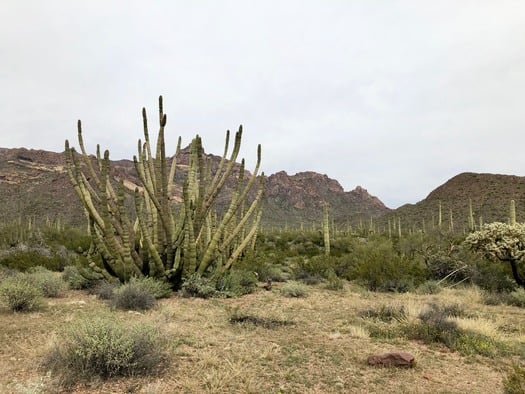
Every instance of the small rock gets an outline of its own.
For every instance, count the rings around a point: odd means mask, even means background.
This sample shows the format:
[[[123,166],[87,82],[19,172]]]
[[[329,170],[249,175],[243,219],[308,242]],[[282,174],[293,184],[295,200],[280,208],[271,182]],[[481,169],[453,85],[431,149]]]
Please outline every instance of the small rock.
[[[414,356],[412,354],[405,352],[388,352],[383,354],[370,355],[368,358],[368,363],[369,365],[389,367],[405,367],[410,368],[414,366],[415,360]]]

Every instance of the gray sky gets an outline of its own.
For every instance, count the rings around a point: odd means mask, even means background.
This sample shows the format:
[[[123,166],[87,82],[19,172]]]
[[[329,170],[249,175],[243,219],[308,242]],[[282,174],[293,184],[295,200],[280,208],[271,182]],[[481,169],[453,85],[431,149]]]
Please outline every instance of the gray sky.
[[[417,0],[219,1],[3,0],[0,5],[0,147],[21,147],[62,151],[65,138],[76,144],[76,119],[82,119],[87,150],[94,152],[97,143],[110,150],[112,159],[132,158],[142,132],[140,110],[144,105],[150,113],[151,129],[156,129],[157,96],[163,94],[168,118],[168,149],[171,153],[180,134],[185,146],[197,132],[202,136],[206,151],[222,155],[225,131],[244,124],[243,155],[253,167],[257,143],[263,144],[263,169],[268,175],[283,169],[290,174],[308,170],[324,173],[340,182],[347,191],[360,184],[392,209],[405,203],[415,203],[452,176],[465,171],[525,175],[525,0]]]

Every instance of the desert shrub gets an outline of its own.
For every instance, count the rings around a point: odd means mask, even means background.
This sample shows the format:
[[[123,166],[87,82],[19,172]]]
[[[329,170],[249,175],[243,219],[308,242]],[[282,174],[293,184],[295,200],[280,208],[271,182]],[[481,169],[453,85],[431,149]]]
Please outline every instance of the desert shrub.
[[[208,298],[215,296],[217,292],[215,285],[210,279],[199,275],[196,273],[187,277],[184,281],[181,287],[181,295],[185,297],[189,297]]]
[[[507,304],[509,296],[509,293],[503,292],[497,292],[485,291],[482,295],[482,302],[486,305],[500,305]]]
[[[64,281],[61,276],[56,273],[50,271],[43,267],[35,267],[30,269],[27,275],[28,281],[41,291],[45,297],[58,297],[62,295],[66,289],[67,285]]]
[[[283,264],[275,264],[267,263],[254,272],[257,272],[259,281],[266,282],[270,280],[274,282],[285,282],[291,278],[291,273],[289,267]]]
[[[356,240],[353,245],[353,250],[351,254],[345,255],[338,258],[334,261],[334,269],[339,277],[350,280],[354,280],[368,289],[374,291],[390,291],[403,292],[408,291],[426,280],[427,274],[424,264],[420,258],[410,258],[397,252],[390,240],[375,237],[367,240]]]
[[[153,326],[141,323],[132,324],[116,320],[110,315],[104,316],[87,316],[82,319],[67,325],[58,334],[57,339],[46,357],[44,364],[46,368],[63,377],[66,382],[75,384],[78,379],[88,379],[96,377],[109,378],[116,376],[123,376],[146,375],[155,372],[166,357],[162,340],[158,329]]]
[[[0,265],[23,272],[28,270],[33,267],[41,266],[53,271],[58,271],[64,268],[63,263],[59,256],[52,254],[49,250],[41,248],[35,249],[23,248],[22,250],[18,249],[11,252],[4,256],[0,260]]]
[[[305,284],[295,281],[289,281],[282,286],[280,290],[281,294],[287,297],[306,297],[308,294],[308,288]]]
[[[335,258],[330,256],[319,255],[307,258],[298,259],[293,266],[293,276],[295,280],[299,280],[307,284],[317,284],[326,278],[326,274],[330,269],[333,271],[334,262]]]
[[[153,295],[156,299],[165,298],[169,298],[172,294],[172,287],[168,282],[157,279],[150,277],[143,277],[139,278],[133,277],[130,282],[138,287],[143,289]]]
[[[88,289],[89,294],[92,294],[103,300],[109,300],[113,298],[114,292],[118,286],[114,283],[111,283],[105,280],[100,280],[95,284]]]
[[[488,357],[493,357],[504,351],[503,346],[492,338],[482,334],[468,330],[464,330],[459,333],[452,344],[451,349],[459,352],[465,355],[480,355]]]
[[[364,310],[359,313],[359,316],[366,319],[376,319],[380,320],[384,322],[397,321],[403,321],[407,315],[404,306],[400,305],[382,305],[378,308],[372,308]]]
[[[504,390],[505,394],[521,394],[525,392],[525,365],[514,363],[511,368],[503,382],[504,386]]]
[[[439,281],[433,280],[429,280],[422,283],[417,287],[416,292],[419,294],[437,294],[442,291],[442,287]]]
[[[491,357],[505,351],[504,346],[489,336],[469,330],[464,330],[458,327],[457,323],[449,318],[454,317],[461,317],[466,315],[464,308],[457,304],[453,304],[442,306],[434,304],[430,304],[428,308],[419,315],[420,322],[407,325],[404,330],[406,335],[411,339],[416,339],[424,341],[426,343],[439,343],[443,344],[452,350],[457,351],[465,355],[471,355],[476,354]]]
[[[443,308],[435,304],[430,304],[428,309],[419,314],[420,322],[408,325],[406,328],[406,333],[409,338],[421,340],[426,343],[441,343],[452,349],[461,331],[455,322],[450,319],[451,315],[448,307]]]
[[[509,294],[509,299],[508,304],[511,305],[521,307],[525,307],[525,289],[520,287],[515,290]]]
[[[43,235],[46,243],[55,246],[62,246],[71,251],[81,253],[89,249],[91,242],[91,238],[84,228],[82,229],[72,227],[68,227],[64,229],[58,229],[52,226],[49,226],[43,229]]]
[[[440,250],[431,255],[427,256],[425,259],[430,278],[436,280],[441,280],[445,278],[452,282],[459,282],[469,280],[472,276],[472,268],[463,261],[459,252],[459,248],[453,248],[447,251]]]
[[[79,269],[76,266],[70,265],[65,267],[62,273],[62,278],[69,286],[72,289],[78,290],[90,287],[90,281],[80,273]]]
[[[326,276],[326,281],[325,288],[329,290],[338,291],[340,291],[344,289],[344,281],[336,275],[335,271],[331,268],[330,268],[326,271],[325,278]]]
[[[226,295],[239,296],[251,293],[255,290],[257,283],[257,277],[254,272],[252,272],[241,270],[230,270],[217,280],[216,289]]]
[[[417,285],[421,283],[425,278],[421,265],[417,262],[398,255],[392,254],[385,250],[384,254],[379,251],[371,253],[376,255],[376,259],[372,256],[358,263],[353,273],[356,281],[372,291],[383,291],[406,292],[411,290]]]
[[[23,312],[36,310],[41,307],[42,292],[29,281],[26,275],[19,274],[17,275],[11,276],[3,280],[0,284],[0,297],[10,310],[17,312]]]
[[[472,282],[485,290],[495,292],[513,292],[517,287],[516,283],[512,277],[512,276],[509,266],[505,264],[498,264],[492,263],[484,259],[478,259],[475,263],[475,268],[473,271]]]
[[[117,288],[113,291],[112,302],[112,306],[118,309],[131,310],[146,310],[152,308],[156,302],[155,296],[146,289],[132,282],[129,282]]]
[[[7,278],[15,275],[19,273],[18,271],[4,266],[0,265],[0,282]]]

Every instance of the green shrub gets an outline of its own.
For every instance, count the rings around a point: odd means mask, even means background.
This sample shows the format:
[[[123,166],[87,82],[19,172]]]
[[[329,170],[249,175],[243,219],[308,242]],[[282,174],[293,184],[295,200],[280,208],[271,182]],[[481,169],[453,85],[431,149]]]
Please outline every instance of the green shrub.
[[[117,288],[113,291],[112,304],[116,309],[133,310],[146,310],[152,308],[154,305],[156,300],[153,294],[152,294],[146,289],[136,284],[136,283],[129,282]]]
[[[132,324],[116,320],[110,315],[105,316],[87,316],[80,320],[69,324],[58,334],[56,342],[51,349],[44,362],[45,367],[62,376],[67,383],[75,383],[79,378],[88,379],[96,377],[107,378],[118,376],[146,375],[155,372],[166,358],[160,333],[155,327],[141,323]]]
[[[359,316],[366,319],[377,319],[384,322],[396,321],[400,321],[404,320],[407,316],[404,306],[390,305],[382,305],[378,308],[373,308],[365,310],[359,313]]]
[[[514,291],[509,294],[508,293],[508,297],[507,304],[519,307],[525,307],[525,289],[520,287]]]
[[[33,267],[41,266],[53,271],[58,271],[64,268],[63,263],[59,256],[52,253],[46,249],[38,248],[30,249],[26,248],[22,250],[17,250],[9,253],[0,259],[0,265],[23,272],[28,270]]]
[[[227,295],[235,296],[239,296],[251,293],[255,290],[257,283],[257,277],[254,272],[250,272],[242,270],[231,270],[219,278],[216,285],[216,289],[221,292]]]
[[[5,279],[0,284],[0,297],[10,310],[17,312],[23,312],[36,310],[40,308],[42,295],[41,291],[32,284],[25,275],[19,273],[18,275],[12,276]]]
[[[27,274],[28,280],[31,283],[42,292],[45,297],[59,297],[63,294],[66,289],[67,285],[64,281],[61,276],[56,273],[50,271],[43,267],[35,267],[30,269],[29,273]]]
[[[484,291],[482,295],[482,302],[486,305],[501,305],[506,304],[508,303],[509,293],[504,293],[488,291]]]
[[[165,298],[169,298],[172,294],[172,288],[170,284],[164,281],[150,277],[143,277],[139,278],[133,277],[129,282],[140,288],[153,295],[156,299]]]
[[[488,357],[493,357],[503,351],[503,346],[493,339],[485,335],[471,331],[461,331],[458,335],[451,347],[453,350],[458,351],[464,355],[476,355],[476,354]]]
[[[475,263],[475,270],[473,271],[472,282],[484,290],[496,292],[511,292],[517,289],[516,282],[513,280],[511,271],[508,264],[496,264],[479,258]]]
[[[282,286],[280,290],[281,294],[287,297],[306,297],[308,294],[308,289],[306,285],[302,283],[295,281],[289,281]]]
[[[293,276],[295,280],[299,280],[307,284],[316,284],[326,278],[326,274],[329,270],[333,270],[333,265],[334,258],[327,256],[321,255],[319,256],[314,256],[309,258],[299,259],[293,267]]]
[[[69,265],[64,268],[62,275],[63,280],[68,284],[71,289],[77,290],[87,288],[89,287],[89,280],[80,274],[79,269],[75,266]]]
[[[372,291],[386,291],[405,292],[411,290],[426,279],[426,273],[425,268],[421,261],[404,256],[396,253],[391,242],[379,239],[371,242],[356,245],[354,252],[351,256],[346,257],[347,263],[345,267],[348,271],[339,275],[347,279],[354,279],[360,284]],[[342,269],[341,264],[338,269]]]
[[[334,272],[333,268],[329,268],[325,274],[326,278],[326,283],[324,287],[329,290],[338,291],[340,291],[344,289],[344,281],[336,275],[335,270]]]
[[[411,324],[406,327],[406,333],[409,339],[414,339],[421,340],[426,343],[441,343],[452,349],[455,342],[461,332],[456,323],[448,318],[450,317],[443,309],[434,305],[429,310],[422,313],[420,315],[421,322]]]
[[[46,243],[56,246],[64,246],[68,250],[80,253],[88,250],[91,243],[91,237],[83,227],[83,229],[75,228],[58,229],[54,227],[50,226],[43,230],[43,235]]]
[[[186,278],[183,283],[181,287],[181,295],[185,297],[189,297],[208,298],[215,296],[217,292],[214,283],[210,279],[201,276],[196,273]]]
[[[439,282],[440,281],[433,280],[429,280],[422,283],[417,287],[416,292],[419,294],[437,294],[441,292],[443,288]]]
[[[525,393],[525,366],[516,363],[513,364],[504,381],[504,392],[507,394],[520,394]]]

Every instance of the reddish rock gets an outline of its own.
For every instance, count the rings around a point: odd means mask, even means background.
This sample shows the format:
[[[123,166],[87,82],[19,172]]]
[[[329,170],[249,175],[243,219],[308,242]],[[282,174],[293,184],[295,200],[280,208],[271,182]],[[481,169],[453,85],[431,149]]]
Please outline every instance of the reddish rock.
[[[369,365],[389,367],[405,367],[410,368],[414,366],[415,359],[413,355],[409,353],[405,352],[387,352],[389,353],[370,355],[368,358],[368,363]]]

